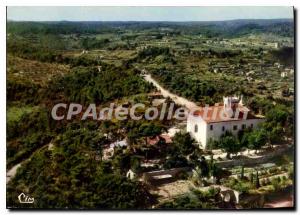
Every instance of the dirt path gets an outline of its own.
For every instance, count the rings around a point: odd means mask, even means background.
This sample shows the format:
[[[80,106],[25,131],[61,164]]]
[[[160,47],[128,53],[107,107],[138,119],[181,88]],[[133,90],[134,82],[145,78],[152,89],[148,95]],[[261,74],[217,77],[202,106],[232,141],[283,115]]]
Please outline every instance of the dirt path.
[[[21,165],[21,163],[18,164],[14,166],[9,170],[7,171],[6,176],[6,184],[14,177],[17,171],[17,170]]]
[[[11,179],[15,176],[19,167],[21,167],[22,163],[24,163],[26,161],[30,160],[34,153],[46,147],[48,147],[48,150],[52,150],[54,146],[52,142],[52,140],[50,143],[43,146],[34,151],[30,156],[30,157],[22,161],[11,168],[6,172],[6,184],[8,184]]]
[[[280,199],[275,200],[265,203],[264,208],[280,208],[293,207],[293,196],[291,195],[289,196],[284,196]]]
[[[144,79],[148,82],[152,83],[161,93],[165,98],[170,97],[175,103],[179,105],[184,106],[189,109],[194,109],[198,107],[194,102],[187,100],[189,99],[184,98],[172,93],[169,91],[165,89],[155,80],[154,80],[150,74],[147,74],[143,75]]]

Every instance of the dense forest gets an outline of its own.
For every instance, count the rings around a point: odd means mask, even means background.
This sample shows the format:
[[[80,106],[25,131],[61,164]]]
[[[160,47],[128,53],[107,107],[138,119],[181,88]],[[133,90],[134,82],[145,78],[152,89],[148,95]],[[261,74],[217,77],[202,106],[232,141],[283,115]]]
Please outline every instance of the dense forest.
[[[8,204],[13,207],[16,206],[14,202],[19,192],[24,192],[24,185],[28,191],[33,195],[38,197],[39,201],[36,201],[35,205],[30,205],[30,207],[41,208],[90,208],[117,209],[144,208],[149,206],[153,201],[151,196],[142,185],[137,182],[133,182],[121,175],[113,173],[109,163],[102,162],[99,159],[100,148],[105,138],[100,135],[98,131],[78,129],[70,127],[62,135],[58,136],[53,143],[55,146],[51,152],[45,148],[40,149],[24,166],[19,172],[8,188]]]
[[[7,164],[8,168],[20,162],[29,158],[13,180],[8,186],[8,205],[14,207],[17,192],[24,191],[24,185],[28,191],[36,196],[40,196],[36,204],[30,207],[43,208],[107,208],[111,209],[126,208],[144,208],[149,206],[153,199],[146,189],[139,183],[129,181],[124,175],[113,173],[110,165],[100,161],[98,153],[107,141],[96,127],[87,127],[88,131],[84,129],[73,130],[73,128],[66,128],[67,122],[57,123],[50,116],[52,104],[56,102],[76,102],[84,104],[92,103],[104,105],[106,102],[141,93],[148,93],[153,87],[143,81],[136,71],[110,65],[102,62],[81,57],[64,57],[53,47],[49,48],[17,40],[17,42],[8,43],[8,53],[21,58],[36,61],[69,65],[72,70],[65,74],[56,76],[45,85],[33,82],[29,79],[8,79],[7,86],[8,116],[7,129]],[[55,145],[55,149],[51,151],[47,150],[50,143]],[[32,33],[36,33],[34,29],[27,29]],[[43,30],[39,29],[39,34]],[[49,187],[50,182],[53,186]],[[21,26],[16,28],[20,30]]]

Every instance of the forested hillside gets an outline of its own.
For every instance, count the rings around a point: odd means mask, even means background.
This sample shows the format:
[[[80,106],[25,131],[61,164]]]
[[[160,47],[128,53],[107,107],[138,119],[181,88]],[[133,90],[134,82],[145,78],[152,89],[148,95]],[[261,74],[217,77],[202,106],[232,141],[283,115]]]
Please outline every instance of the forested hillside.
[[[284,19],[276,20],[239,20],[216,22],[20,22],[7,21],[7,92],[7,170],[11,170],[15,165],[22,164],[7,185],[7,207],[19,207],[17,196],[24,191],[37,199],[33,204],[24,204],[23,207],[41,208],[74,209],[92,208],[109,209],[148,209],[153,207],[164,208],[218,208],[216,193],[203,194],[195,191],[190,197],[179,197],[174,200],[158,204],[158,197],[149,191],[154,188],[137,180],[131,180],[125,176],[130,169],[141,175],[142,172],[183,167],[193,167],[200,165],[203,169],[203,176],[224,174],[228,171],[217,168],[212,157],[210,165],[203,158],[210,155],[208,151],[200,150],[188,133],[178,132],[174,138],[166,140],[160,135],[175,125],[175,119],[166,119],[149,121],[143,117],[139,120],[126,119],[122,121],[114,118],[110,121],[72,119],[57,121],[52,118],[51,111],[56,103],[77,103],[86,108],[92,103],[99,108],[108,107],[110,103],[131,108],[135,103],[143,103],[146,107],[137,110],[137,114],[144,115],[145,109],[162,100],[169,106],[173,101],[169,98],[162,98],[151,83],[145,81],[144,74],[149,74],[162,86],[171,92],[194,102],[198,105],[221,103],[224,96],[235,95],[243,95],[244,103],[256,114],[267,115],[268,142],[275,143],[274,138],[284,133],[288,138],[293,138],[294,100],[294,20]],[[230,150],[233,154],[238,147],[258,148],[253,143],[262,137],[261,133],[254,133],[245,139],[245,144]],[[127,145],[123,147],[116,147],[108,160],[103,153],[118,141],[126,141]],[[229,148],[227,143],[238,139],[230,136],[225,141],[218,143],[224,151]],[[140,166],[143,160],[146,164],[150,159],[163,161],[151,166]],[[178,175],[181,180],[187,179],[188,175]],[[158,112],[162,111],[162,105],[158,104]]]

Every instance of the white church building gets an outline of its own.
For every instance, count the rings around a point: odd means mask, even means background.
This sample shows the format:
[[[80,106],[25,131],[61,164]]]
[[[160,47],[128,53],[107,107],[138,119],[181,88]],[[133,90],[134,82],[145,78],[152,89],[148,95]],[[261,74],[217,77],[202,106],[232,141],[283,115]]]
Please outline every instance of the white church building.
[[[219,139],[226,131],[230,131],[232,134],[237,135],[238,131],[244,129],[248,127],[255,128],[265,119],[261,116],[253,115],[247,107],[243,105],[242,96],[241,98],[233,96],[235,97],[223,97],[223,104],[215,104],[214,106],[210,106],[202,107],[198,109],[191,112],[190,113],[187,120],[187,130],[191,135],[197,142],[201,148],[206,148],[207,144],[210,139],[215,140]]]

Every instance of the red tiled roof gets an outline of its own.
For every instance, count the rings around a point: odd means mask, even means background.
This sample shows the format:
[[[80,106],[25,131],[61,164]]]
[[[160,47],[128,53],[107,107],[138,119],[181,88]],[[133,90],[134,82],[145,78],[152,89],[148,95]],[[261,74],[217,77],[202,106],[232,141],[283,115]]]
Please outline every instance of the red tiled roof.
[[[160,137],[164,139],[167,144],[172,143],[172,140],[170,136],[166,134],[161,134]]]
[[[160,141],[158,140],[162,140],[162,139],[168,144],[172,142],[172,140],[170,136],[165,134],[162,134],[153,138],[147,137],[147,144],[154,145],[155,145]]]
[[[202,117],[203,120],[208,123],[214,123],[228,121],[232,121],[243,120],[245,116],[245,119],[253,119],[258,118],[249,112],[251,111],[246,107],[242,105],[238,105],[235,110],[233,118],[227,115],[225,110],[223,104],[219,104],[214,106],[204,107],[199,110],[194,111],[193,115],[196,116]]]
[[[156,145],[157,144],[159,140],[159,136],[157,136],[153,138],[149,137],[146,138],[147,144],[154,145]]]

